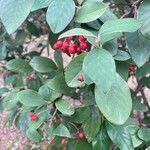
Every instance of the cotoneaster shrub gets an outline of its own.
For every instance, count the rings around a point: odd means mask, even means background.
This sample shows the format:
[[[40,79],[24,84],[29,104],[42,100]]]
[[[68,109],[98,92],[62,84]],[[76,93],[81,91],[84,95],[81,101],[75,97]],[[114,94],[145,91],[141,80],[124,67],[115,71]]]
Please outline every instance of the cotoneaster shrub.
[[[10,110],[6,123],[10,125],[15,124],[23,134],[35,144],[39,144],[43,141],[48,141],[49,144],[45,146],[45,149],[54,150],[105,150],[113,149],[130,150],[145,150],[150,144],[150,121],[150,108],[148,100],[144,92],[145,87],[150,88],[150,80],[149,76],[150,70],[150,0],[112,0],[108,1],[96,0],[0,0],[0,17],[1,21],[0,40],[0,59],[3,63],[2,68],[8,72],[4,77],[4,86],[0,90],[1,99],[0,104],[1,111]],[[39,39],[45,37],[44,41],[39,42],[34,51],[29,51],[28,44],[34,39]],[[135,90],[130,90],[127,81],[130,76],[134,76],[138,84]],[[64,59],[71,59],[70,63],[65,66]],[[140,114],[144,116],[135,118],[135,114]],[[48,52],[43,56],[45,49]],[[49,56],[54,53],[54,57]],[[31,150],[32,146],[27,148]]]

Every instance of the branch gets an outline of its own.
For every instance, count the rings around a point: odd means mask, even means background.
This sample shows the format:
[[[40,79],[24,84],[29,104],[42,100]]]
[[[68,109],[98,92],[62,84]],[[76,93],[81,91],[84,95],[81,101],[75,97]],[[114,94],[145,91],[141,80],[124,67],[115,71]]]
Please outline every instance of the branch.
[[[138,0],[132,4],[131,7],[130,11],[121,16],[121,18],[132,17],[133,17],[135,13],[137,10],[137,9],[140,5],[143,0]]]

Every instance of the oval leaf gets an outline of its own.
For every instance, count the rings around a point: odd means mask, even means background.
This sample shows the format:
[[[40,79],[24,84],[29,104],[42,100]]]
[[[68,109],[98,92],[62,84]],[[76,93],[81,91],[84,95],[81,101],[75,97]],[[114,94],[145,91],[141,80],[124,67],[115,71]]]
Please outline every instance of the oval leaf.
[[[132,58],[136,64],[140,67],[145,64],[148,59],[150,55],[150,48],[149,50],[150,45],[150,41],[148,39],[144,38],[140,31],[138,31],[134,33],[130,33],[126,34],[126,39],[128,48]]]
[[[141,26],[140,22],[136,20],[131,18],[126,18],[128,19],[118,19],[106,21],[102,26],[99,33],[99,37],[102,44],[106,43],[108,41],[112,40],[112,39],[120,37],[122,32],[134,32],[138,30]]]
[[[115,78],[116,73],[115,64],[115,63],[111,54],[105,50],[103,49],[95,49],[91,51],[85,56],[85,58],[83,64],[83,72],[98,86],[104,91],[102,92],[107,92],[108,90],[111,86]]]
[[[150,8],[149,10],[150,6],[150,1],[148,0],[144,0],[142,4],[140,6],[138,10],[137,16],[138,18],[142,23],[142,28],[141,26],[140,30],[144,37],[147,37],[145,38],[150,39],[150,25],[149,27],[150,21],[150,16],[149,18],[150,14]]]
[[[95,96],[96,102],[100,110],[106,118],[106,119],[115,124],[121,125],[122,124],[127,120],[130,115],[132,107],[132,102],[130,92],[127,84],[117,73],[116,79],[115,79],[113,84],[109,91],[105,94],[97,87],[95,89]]]
[[[69,115],[69,116],[73,114],[74,114],[75,110],[74,109],[68,101],[63,100],[59,100],[55,102],[56,107],[61,113],[65,115]]]
[[[122,126],[118,126],[108,123],[106,124],[107,132],[108,134],[111,139],[116,145],[118,147],[122,150],[134,150],[132,142],[132,139],[130,133],[126,127]]]
[[[69,23],[70,23],[73,18],[75,11],[75,4],[73,0],[51,0],[51,2],[48,8],[46,16],[47,21],[51,29],[54,33],[58,33],[65,29]]]
[[[30,62],[30,64],[34,70],[38,71],[36,72],[45,73],[50,72],[56,70],[57,68],[54,62],[50,59],[45,57],[37,56],[33,58]]]
[[[31,67],[28,62],[20,58],[16,58],[18,59],[13,59],[9,61],[6,65],[6,68],[11,71],[21,73],[26,73],[30,71],[31,71],[32,68]]]
[[[34,0],[0,0],[0,17],[6,29],[9,34],[13,33],[25,20],[30,12],[31,9],[34,2]]]
[[[89,3],[82,6],[78,11],[76,16],[75,21],[81,23],[85,23],[90,22],[95,20],[101,16],[103,15],[106,10],[106,5],[105,7],[104,3],[94,2],[90,3]]]
[[[20,91],[17,95],[16,98],[18,100],[23,104],[26,106],[30,107],[39,106],[43,104],[44,104],[44,100],[41,95],[40,95],[35,91],[27,89],[27,90]]]
[[[69,131],[66,126],[65,126],[62,124],[60,124],[53,132],[53,134],[59,136],[63,137],[67,137],[70,138],[71,136]]]
[[[138,137],[143,140],[147,142],[150,142],[150,129],[148,128],[140,128],[138,132]]]

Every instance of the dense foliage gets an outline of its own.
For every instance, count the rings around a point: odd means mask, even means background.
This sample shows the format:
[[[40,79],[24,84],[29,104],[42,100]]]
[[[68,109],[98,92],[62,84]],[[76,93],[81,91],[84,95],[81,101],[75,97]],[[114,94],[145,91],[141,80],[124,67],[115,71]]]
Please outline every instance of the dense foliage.
[[[43,141],[49,141],[45,149],[54,150],[107,150],[111,149],[132,150],[143,150],[150,145],[150,106],[144,92],[145,87],[150,88],[150,80],[149,76],[150,70],[150,1],[148,0],[88,0],[0,0],[0,59],[3,65],[1,67],[8,72],[4,75],[4,87],[0,88],[0,97],[1,95],[0,107],[0,111],[9,110],[9,112],[6,123],[10,125],[15,124],[28,139],[37,144]],[[127,83],[129,76],[134,76],[138,84],[135,90],[130,90]],[[32,52],[28,46],[33,39],[40,39],[46,37],[38,43]],[[64,59],[70,60],[69,64],[64,64]],[[134,116],[138,114],[142,114],[139,119]]]

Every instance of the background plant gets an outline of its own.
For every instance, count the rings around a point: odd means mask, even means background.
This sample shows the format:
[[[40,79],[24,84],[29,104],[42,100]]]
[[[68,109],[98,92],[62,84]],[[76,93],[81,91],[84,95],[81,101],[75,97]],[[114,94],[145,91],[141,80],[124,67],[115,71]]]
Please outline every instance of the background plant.
[[[13,122],[32,142],[37,144],[43,141],[48,141],[49,145],[45,145],[46,149],[91,150],[100,150],[119,149],[123,150],[144,149],[148,147],[150,143],[149,117],[150,107],[144,92],[145,87],[150,88],[150,77],[149,79],[150,67],[149,61],[150,55],[150,30],[149,26],[150,4],[149,0],[138,0],[136,1],[120,0],[109,1],[95,0],[6,0],[0,0],[0,16],[1,20],[0,41],[0,58],[3,63],[2,69],[9,70],[5,76],[4,87],[0,89],[1,100],[0,105],[1,110],[9,110],[10,112],[6,121],[10,126]],[[130,76],[134,76],[138,83],[137,89],[133,91],[129,89],[127,81]],[[30,51],[28,45],[34,39],[40,39],[45,38],[37,44],[34,51]],[[69,64],[64,65],[64,57],[71,60]],[[139,118],[135,122],[135,114],[141,114],[144,116]],[[42,56],[46,50],[47,57]],[[50,57],[53,52],[54,56]]]

